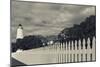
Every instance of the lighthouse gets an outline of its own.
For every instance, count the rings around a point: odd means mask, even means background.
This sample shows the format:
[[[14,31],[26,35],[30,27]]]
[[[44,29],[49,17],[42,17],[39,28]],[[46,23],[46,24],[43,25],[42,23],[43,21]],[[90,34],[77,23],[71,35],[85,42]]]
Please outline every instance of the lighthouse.
[[[17,32],[16,39],[23,39],[24,35],[23,37],[23,28],[21,24],[19,24],[18,27]]]

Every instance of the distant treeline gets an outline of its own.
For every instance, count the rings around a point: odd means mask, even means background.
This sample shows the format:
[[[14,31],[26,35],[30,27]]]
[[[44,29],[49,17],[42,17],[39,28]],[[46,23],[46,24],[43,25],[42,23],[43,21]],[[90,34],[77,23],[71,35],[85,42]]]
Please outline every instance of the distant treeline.
[[[12,52],[16,52],[17,48],[18,49],[26,50],[34,48],[42,47],[42,43],[41,38],[42,37],[36,36],[32,35],[34,36],[26,36],[22,39],[18,39],[17,38],[16,43],[12,43]]]
[[[62,39],[68,40],[72,40],[86,38],[86,40],[89,36],[91,38],[96,35],[96,16],[92,15],[88,17],[84,20],[84,21],[79,24],[74,24],[74,26],[70,28],[66,28],[63,30],[61,32],[58,36],[60,40],[64,40]]]

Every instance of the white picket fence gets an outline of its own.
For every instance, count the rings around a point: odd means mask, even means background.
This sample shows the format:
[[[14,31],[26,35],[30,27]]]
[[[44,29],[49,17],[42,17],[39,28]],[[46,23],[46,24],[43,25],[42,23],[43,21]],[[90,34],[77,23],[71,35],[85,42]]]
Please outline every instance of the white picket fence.
[[[35,64],[40,64],[55,63],[67,63],[76,62],[80,62],[95,61],[96,59],[96,41],[94,36],[92,39],[92,40],[91,42],[89,37],[86,41],[84,38],[81,40],[74,40],[67,42],[66,40],[66,43],[61,44],[58,42],[55,43],[55,44],[44,47],[39,48],[30,50],[29,51],[25,51],[18,53],[14,53],[13,52],[12,57],[28,65]],[[87,44],[87,50],[85,46],[85,45]],[[91,49],[90,44],[92,44],[92,48]],[[82,44],[83,46],[83,47],[81,46]],[[78,44],[78,48],[77,46]]]
[[[93,37],[92,42],[93,43],[91,43],[90,38],[89,38],[85,40],[85,39],[84,37],[81,41],[80,39],[78,40],[74,40],[67,42],[66,40],[66,43],[64,43],[60,44],[59,42],[54,44],[50,46],[44,47],[44,50],[48,50],[49,54],[53,57],[55,58],[53,58],[54,60],[50,63],[54,62],[53,63],[57,62],[55,63],[62,63],[66,62],[64,63],[69,62],[67,63],[72,62],[80,62],[95,61],[96,59],[96,51],[95,47],[96,49],[96,44],[95,37]],[[90,44],[91,45],[93,46],[91,48]],[[87,49],[86,47],[87,44]]]

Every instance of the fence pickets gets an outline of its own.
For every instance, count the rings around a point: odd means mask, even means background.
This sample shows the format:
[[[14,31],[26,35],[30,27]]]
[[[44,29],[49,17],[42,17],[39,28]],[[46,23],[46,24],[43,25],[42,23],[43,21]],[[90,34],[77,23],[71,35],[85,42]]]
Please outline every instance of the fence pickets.
[[[51,45],[47,47],[51,48],[49,49],[50,55],[55,57],[56,58],[52,58],[56,60],[53,62],[58,63],[64,63],[68,62],[66,63],[75,62],[82,62],[91,61],[95,61],[96,60],[95,55],[96,57],[95,53],[95,49],[96,45],[95,46],[96,41],[95,43],[95,37],[93,37],[92,42],[91,44],[90,38],[85,39],[84,37],[82,40],[78,39],[80,40],[76,40],[66,41],[66,43],[60,43],[58,42],[54,44],[51,46]],[[92,43],[92,49],[90,46]]]

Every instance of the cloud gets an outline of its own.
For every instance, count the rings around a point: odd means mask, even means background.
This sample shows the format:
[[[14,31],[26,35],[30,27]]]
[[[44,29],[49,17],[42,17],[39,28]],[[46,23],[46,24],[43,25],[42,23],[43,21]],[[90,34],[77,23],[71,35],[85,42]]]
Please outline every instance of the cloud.
[[[70,27],[74,25],[72,24],[78,24],[82,21],[87,17],[91,15],[95,15],[95,7],[93,6],[89,6],[73,5],[68,5],[60,4],[46,3],[42,3],[28,2],[12,1],[11,6],[12,4],[11,10],[12,14],[11,12],[11,27],[12,33],[11,31],[12,36],[12,40],[14,40],[16,37],[16,31],[18,24],[22,24],[24,28],[24,33],[25,37],[27,35],[44,35],[42,36],[56,35],[62,30],[67,27]]]

